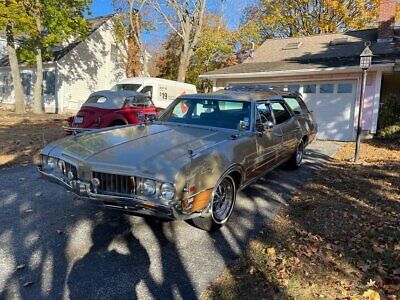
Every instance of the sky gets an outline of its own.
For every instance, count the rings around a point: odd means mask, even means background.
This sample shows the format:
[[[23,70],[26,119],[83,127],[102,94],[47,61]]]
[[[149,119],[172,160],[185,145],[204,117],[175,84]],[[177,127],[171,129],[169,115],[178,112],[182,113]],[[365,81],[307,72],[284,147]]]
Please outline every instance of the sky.
[[[208,0],[207,4],[209,10],[220,13],[223,12],[224,17],[232,28],[236,28],[238,25],[244,8],[255,1],[249,0],[227,0],[223,1],[219,0]],[[94,17],[109,14],[113,12],[112,0],[93,0],[91,7],[92,16]],[[146,42],[150,42],[161,43],[164,39],[166,34],[165,30],[161,30],[161,26],[160,29],[152,32],[148,34],[144,34],[143,38]]]

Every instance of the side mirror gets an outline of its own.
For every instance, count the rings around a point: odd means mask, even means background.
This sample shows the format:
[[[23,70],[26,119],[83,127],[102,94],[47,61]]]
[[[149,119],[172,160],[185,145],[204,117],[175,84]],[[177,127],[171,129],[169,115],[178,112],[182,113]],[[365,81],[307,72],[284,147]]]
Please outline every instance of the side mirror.
[[[264,124],[264,128],[267,129],[272,129],[270,128],[274,127],[274,123],[272,121],[268,121]]]
[[[245,121],[241,120],[243,121],[240,121],[239,126],[239,130],[247,131],[249,128],[249,122]]]

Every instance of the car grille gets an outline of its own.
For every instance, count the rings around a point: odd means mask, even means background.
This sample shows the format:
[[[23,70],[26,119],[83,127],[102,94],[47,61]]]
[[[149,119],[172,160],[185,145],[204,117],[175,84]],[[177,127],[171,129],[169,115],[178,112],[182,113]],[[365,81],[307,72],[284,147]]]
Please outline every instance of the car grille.
[[[99,179],[100,183],[99,187],[97,189],[98,193],[102,194],[121,195],[131,195],[135,193],[135,178],[130,176],[113,174],[98,172],[93,172],[92,174],[93,178]]]

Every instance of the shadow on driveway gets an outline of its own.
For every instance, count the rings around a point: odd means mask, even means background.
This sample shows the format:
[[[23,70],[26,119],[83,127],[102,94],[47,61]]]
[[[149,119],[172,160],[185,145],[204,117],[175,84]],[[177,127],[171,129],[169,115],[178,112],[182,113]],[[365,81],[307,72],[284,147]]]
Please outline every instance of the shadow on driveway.
[[[336,143],[318,142],[311,145],[303,167],[297,171],[276,170],[241,192],[238,196],[237,206],[231,220],[221,231],[210,234],[190,226],[184,222],[173,222],[163,223],[151,219],[121,215],[112,211],[106,211],[74,198],[71,194],[39,177],[33,167],[15,169],[0,173],[0,298],[43,299],[58,299],[62,298],[81,299],[93,299],[116,298],[121,299],[144,298],[168,299],[175,298],[196,299],[204,290],[246,246],[249,240],[258,233],[262,225],[270,219],[281,205],[287,203],[293,191],[311,177],[314,172],[341,147]]]

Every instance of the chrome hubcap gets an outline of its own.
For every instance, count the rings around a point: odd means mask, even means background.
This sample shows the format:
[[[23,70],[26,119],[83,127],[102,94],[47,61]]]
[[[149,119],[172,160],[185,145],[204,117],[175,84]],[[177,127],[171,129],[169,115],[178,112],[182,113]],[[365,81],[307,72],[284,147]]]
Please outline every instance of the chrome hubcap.
[[[296,158],[296,164],[299,165],[301,164],[303,156],[303,143],[300,143],[297,149]]]
[[[216,189],[214,193],[212,212],[213,212],[213,217],[216,222],[224,222],[227,217],[229,217],[234,200],[234,188],[232,182],[228,178],[224,178]]]

